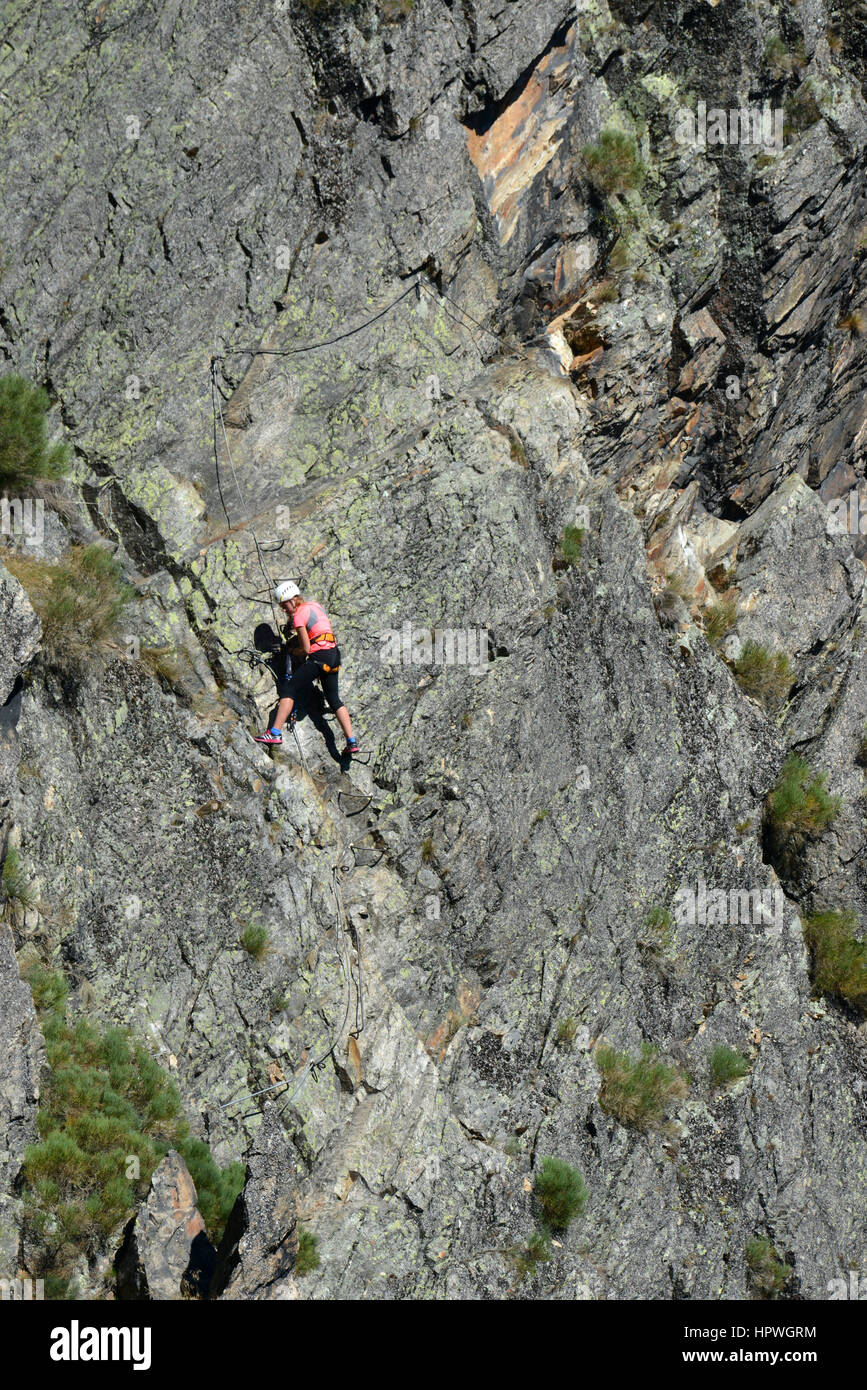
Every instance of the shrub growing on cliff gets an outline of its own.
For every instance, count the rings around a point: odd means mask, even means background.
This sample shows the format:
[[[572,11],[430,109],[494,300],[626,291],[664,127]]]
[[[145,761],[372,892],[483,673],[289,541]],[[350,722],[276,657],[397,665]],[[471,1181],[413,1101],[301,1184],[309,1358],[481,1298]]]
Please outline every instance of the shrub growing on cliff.
[[[241,938],[241,944],[246,951],[257,960],[261,961],[266,953],[269,941],[269,934],[266,928],[260,924],[251,924],[244,929]]]
[[[47,393],[16,373],[0,377],[0,493],[8,494],[27,489],[36,482],[57,479],[65,474],[68,464],[68,449],[64,443],[50,444],[48,438],[47,413],[51,403]]]
[[[709,1071],[714,1084],[718,1086],[723,1086],[748,1074],[750,1067],[749,1062],[738,1052],[722,1044],[713,1047],[710,1052],[709,1059]]]
[[[704,608],[702,615],[704,632],[708,642],[715,647],[719,646],[732,629],[737,621],[737,600],[732,594],[727,596]]]
[[[791,1266],[781,1260],[771,1241],[764,1237],[754,1237],[747,1242],[745,1253],[749,1283],[755,1291],[767,1297],[771,1297],[782,1292],[792,1272]]]
[[[40,1098],[38,1125],[41,1142],[27,1147],[23,1164],[27,1232],[39,1245],[53,1296],[65,1295],[70,1269],[81,1254],[92,1256],[145,1195],[153,1170],[171,1146],[177,1149],[187,1163],[197,1188],[198,1206],[213,1240],[218,1240],[243,1180],[244,1166],[236,1162],[221,1173],[204,1143],[191,1138],[175,1083],[146,1050],[120,1028],[104,1028],[81,1018],[73,1024],[67,1018],[68,985],[61,973],[35,966],[26,972],[45,1037],[50,1076]]]
[[[818,834],[832,822],[840,809],[840,799],[827,791],[827,774],[815,772],[803,758],[792,753],[784,764],[777,783],[769,794],[766,805],[766,825],[779,845],[798,844],[808,837]]]
[[[30,885],[28,876],[24,869],[19,850],[13,846],[8,849],[0,876],[0,886],[4,907],[11,907],[15,905],[28,906],[34,901],[34,895]]]
[[[807,59],[802,40],[797,43],[794,49],[790,50],[779,33],[768,35],[765,43],[764,54],[765,59],[772,73],[778,77],[786,76],[801,69],[807,65]]]
[[[574,1043],[577,1036],[578,1028],[578,1024],[575,1018],[571,1016],[568,1016],[558,1021],[556,1032],[556,1041],[558,1045],[565,1049],[570,1048]]]
[[[811,953],[813,984],[818,993],[837,996],[863,1010],[867,1010],[867,944],[856,938],[858,923],[854,913],[850,911],[825,910],[806,916],[803,920],[804,939]]]
[[[600,1107],[623,1124],[643,1130],[662,1128],[666,1110],[673,1102],[686,1096],[688,1089],[686,1081],[676,1069],[659,1060],[656,1047],[643,1043],[639,1057],[631,1058],[628,1053],[616,1051],[609,1046],[599,1047],[594,1060],[602,1076],[602,1085],[598,1096]]]
[[[637,938],[639,948],[647,951],[664,953],[671,948],[673,939],[674,917],[670,910],[659,905],[653,905],[645,915],[642,931]]]
[[[640,187],[646,172],[634,139],[631,135],[615,128],[610,128],[602,130],[598,143],[586,145],[582,151],[590,183],[599,191],[607,195],[612,195]]]
[[[320,1257],[318,1251],[319,1240],[314,1234],[299,1224],[298,1229],[298,1249],[296,1258],[295,1271],[296,1276],[301,1277],[313,1271],[320,1266]]]
[[[546,1225],[557,1230],[565,1229],[575,1217],[583,1215],[588,1199],[588,1191],[582,1174],[563,1160],[549,1156],[544,1158],[535,1180],[535,1193],[542,1209]]]
[[[540,1264],[550,1261],[552,1253],[550,1233],[543,1226],[534,1230],[524,1246],[514,1246],[507,1252],[515,1267],[518,1284],[522,1282],[525,1277],[535,1274]]]
[[[579,526],[567,525],[562,532],[554,558],[553,567],[556,571],[561,571],[577,564],[580,559],[587,528]]]
[[[135,592],[124,580],[119,562],[102,545],[73,546],[59,563],[53,564],[15,555],[5,559],[7,567],[23,585],[41,621],[43,648],[51,661],[61,664],[78,659],[107,643]]]
[[[776,712],[784,701],[794,681],[794,674],[788,656],[779,652],[773,652],[755,641],[749,640],[744,643],[742,650],[733,667],[738,684],[745,693],[755,699],[770,713]]]

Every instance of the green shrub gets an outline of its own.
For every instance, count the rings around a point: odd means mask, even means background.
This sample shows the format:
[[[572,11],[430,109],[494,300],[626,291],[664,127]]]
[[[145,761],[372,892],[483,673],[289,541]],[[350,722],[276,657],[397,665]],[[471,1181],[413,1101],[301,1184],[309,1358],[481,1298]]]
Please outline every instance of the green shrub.
[[[571,1047],[575,1040],[578,1030],[578,1024],[574,1017],[568,1016],[558,1022],[556,1032],[556,1039],[558,1044],[565,1048]]]
[[[251,924],[246,927],[241,936],[241,943],[244,949],[257,960],[261,961],[266,954],[269,942],[269,934],[266,928],[260,924]]]
[[[175,1083],[144,1047],[121,1028],[102,1028],[80,1017],[73,1025],[67,1018],[68,986],[62,974],[37,965],[26,971],[46,1042],[50,1074],[41,1095],[37,1123],[41,1142],[26,1147],[23,1165],[26,1232],[38,1241],[44,1263],[60,1290],[67,1288],[71,1267],[81,1255],[94,1256],[103,1240],[131,1215],[145,1194],[153,1171],[171,1146],[177,1149],[187,1163],[197,1189],[198,1206],[212,1240],[217,1241],[243,1182],[245,1168],[239,1162],[219,1171],[206,1144],[190,1136]],[[138,1160],[138,1176],[131,1176],[131,1159]]]
[[[559,1230],[565,1229],[574,1218],[583,1214],[588,1198],[588,1191],[582,1174],[563,1160],[549,1156],[544,1158],[535,1179],[535,1193],[542,1209],[546,1226]]]
[[[63,442],[52,445],[48,442],[47,412],[50,407],[50,398],[46,392],[17,374],[9,374],[0,378],[0,491],[8,495],[26,488],[38,481],[56,480],[65,474],[68,464],[68,448]]]
[[[518,1283],[522,1282],[525,1277],[536,1273],[538,1265],[549,1261],[552,1255],[550,1234],[545,1228],[537,1228],[531,1235],[525,1245],[514,1247],[509,1253],[515,1266]]]
[[[227,1219],[244,1184],[245,1166],[242,1162],[232,1162],[224,1169],[220,1169],[214,1159],[208,1144],[201,1140],[189,1136],[177,1139],[175,1146],[186,1164],[195,1185],[197,1194],[197,1206],[205,1222],[211,1242],[216,1244],[222,1235]]]
[[[312,1272],[320,1266],[320,1257],[318,1251],[319,1241],[317,1236],[299,1224],[298,1229],[298,1249],[296,1259],[295,1274],[300,1277]]]
[[[567,525],[564,529],[559,541],[554,560],[554,570],[563,570],[578,563],[580,558],[587,529],[579,526]]]
[[[793,1272],[791,1267],[781,1259],[770,1241],[763,1237],[753,1237],[746,1243],[745,1254],[749,1282],[755,1290],[765,1296],[771,1297],[782,1292],[788,1279]]]
[[[784,653],[774,652],[751,639],[744,643],[740,654],[733,666],[735,676],[742,690],[757,701],[770,713],[776,712],[783,703],[794,681],[794,674],[788,657]]]
[[[773,74],[777,77],[785,76],[802,68],[808,63],[802,40],[798,42],[793,50],[790,50],[780,34],[776,33],[768,36],[765,43],[764,54],[765,59]]]
[[[646,912],[643,924],[643,931],[638,937],[638,944],[641,949],[656,952],[668,950],[671,946],[673,938],[674,918],[671,911],[659,905],[655,905]]]
[[[0,877],[0,889],[6,907],[17,905],[25,907],[30,906],[35,900],[35,896],[30,886],[28,876],[24,869],[19,850],[12,845],[7,851]]]
[[[659,905],[655,905],[649,909],[645,917],[644,924],[647,930],[656,934],[664,935],[670,932],[674,923],[674,917],[670,910]]]
[[[765,814],[766,825],[779,844],[799,844],[805,837],[817,835],[833,821],[840,808],[840,799],[827,791],[827,774],[814,772],[806,761],[797,754],[790,754],[783,766],[778,781],[767,798]]]
[[[601,1108],[625,1125],[643,1130],[660,1129],[663,1125],[665,1113],[670,1104],[688,1094],[688,1084],[676,1069],[658,1060],[657,1049],[649,1044],[643,1044],[639,1057],[635,1059],[608,1046],[598,1048],[595,1056],[596,1064],[602,1076],[602,1085],[598,1097]]]
[[[804,939],[811,953],[813,985],[817,993],[836,996],[863,1010],[867,1010],[867,945],[855,936],[858,926],[855,914],[850,911],[825,910],[806,916],[803,920]]]
[[[737,621],[737,601],[733,595],[729,595],[704,608],[702,615],[704,632],[708,642],[715,647],[719,646],[732,629]]]
[[[750,1067],[749,1061],[738,1052],[722,1044],[713,1046],[709,1055],[709,1068],[712,1080],[718,1086],[723,1086],[748,1074]]]
[[[790,140],[808,130],[821,119],[822,114],[818,98],[822,93],[811,77],[807,79],[797,91],[786,95],[783,100],[784,120],[784,137]]]
[[[80,658],[105,644],[114,633],[122,614],[136,591],[124,581],[120,564],[110,552],[101,545],[93,544],[71,548],[59,563],[53,564],[17,555],[4,556],[4,563],[25,588],[42,624],[42,645],[50,660],[61,663]]]
[[[634,139],[631,135],[614,128],[602,130],[598,143],[584,146],[583,156],[590,182],[597,190],[607,195],[615,194],[640,187],[644,179],[646,172]]]

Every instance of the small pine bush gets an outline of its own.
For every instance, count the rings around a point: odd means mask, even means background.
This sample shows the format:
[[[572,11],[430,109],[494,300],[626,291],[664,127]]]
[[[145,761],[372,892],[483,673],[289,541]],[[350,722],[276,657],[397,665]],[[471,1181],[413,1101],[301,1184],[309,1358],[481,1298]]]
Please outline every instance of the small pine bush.
[[[598,143],[584,146],[583,155],[590,183],[599,191],[609,196],[641,187],[646,173],[634,139],[631,135],[617,129],[610,128],[602,131]]]
[[[319,1267],[321,1262],[318,1251],[319,1241],[317,1236],[299,1224],[298,1229],[298,1248],[295,1267],[295,1273],[299,1278],[310,1273]]]
[[[595,1061],[602,1076],[602,1085],[598,1097],[600,1106],[622,1124],[642,1130],[662,1129],[666,1110],[673,1102],[686,1096],[689,1086],[676,1069],[659,1060],[656,1048],[649,1044],[643,1044],[638,1058],[631,1058],[628,1053],[616,1051],[608,1045],[597,1049]]]
[[[724,1045],[716,1045],[711,1050],[709,1057],[709,1068],[712,1080],[718,1086],[723,1086],[748,1074],[750,1067],[749,1062],[738,1052]]]
[[[64,475],[68,466],[68,449],[64,443],[50,444],[48,438],[47,413],[50,407],[50,399],[47,393],[15,373],[0,377],[0,492],[7,495],[17,493],[37,482],[56,480]]]
[[[788,141],[800,135],[817,123],[821,119],[822,113],[818,98],[821,94],[819,86],[808,77],[798,90],[785,96],[783,101],[784,117],[784,136]]]
[[[114,633],[122,615],[135,593],[135,589],[124,581],[120,564],[110,552],[101,545],[73,546],[59,563],[54,564],[16,555],[4,556],[4,562],[26,590],[42,625],[42,647],[50,661],[60,664],[79,659],[105,644]]]
[[[744,643],[742,650],[733,667],[736,679],[744,693],[757,700],[768,713],[775,713],[782,705],[794,681],[794,674],[788,656],[779,652],[773,652],[755,641],[749,640]]]
[[[554,570],[563,570],[578,563],[580,559],[584,540],[586,535],[586,528],[579,526],[567,525],[564,529],[559,541],[554,560]]]
[[[766,825],[780,844],[801,842],[806,837],[817,835],[831,823],[839,812],[840,799],[827,791],[827,774],[814,772],[806,761],[797,754],[791,754],[784,764],[777,783],[768,796],[765,813]]]
[[[674,924],[674,917],[670,910],[655,904],[647,913],[644,923],[646,930],[661,939],[667,938],[670,934]]]
[[[0,877],[0,887],[4,904],[7,908],[15,905],[30,906],[34,900],[34,894],[30,886],[28,876],[24,868],[19,850],[12,845],[7,851]]]
[[[783,1292],[787,1281],[792,1273],[791,1267],[781,1259],[770,1241],[763,1237],[754,1237],[746,1244],[745,1253],[749,1282],[757,1292],[767,1297],[772,1297]]]
[[[804,938],[811,954],[813,984],[817,993],[836,996],[862,1010],[867,1010],[867,945],[855,936],[858,926],[854,913],[850,911],[825,910],[806,916],[803,922]]]
[[[582,1174],[563,1160],[549,1156],[544,1158],[535,1180],[535,1192],[548,1227],[559,1230],[565,1229],[575,1217],[583,1215],[588,1199],[588,1191]]]
[[[269,942],[269,934],[266,928],[260,924],[251,924],[246,927],[241,936],[241,943],[244,949],[257,960],[261,961],[266,954]]]
[[[789,49],[779,32],[768,36],[765,43],[764,54],[765,60],[775,77],[780,78],[798,70],[808,64],[802,41],[793,50]]]
[[[732,629],[737,621],[737,603],[734,596],[729,595],[706,607],[703,611],[703,625],[706,638],[710,645],[715,647],[719,646]]]
[[[568,1048],[572,1046],[577,1035],[578,1029],[578,1024],[574,1017],[568,1016],[558,1022],[556,1032],[556,1039],[558,1044],[564,1048]]]
[[[535,1274],[540,1264],[550,1261],[552,1254],[550,1233],[544,1228],[537,1228],[533,1232],[524,1246],[515,1247],[509,1252],[515,1266],[518,1283],[522,1282],[525,1277]]]
[[[37,965],[26,971],[45,1039],[50,1075],[41,1095],[37,1123],[41,1141],[26,1148],[23,1165],[26,1233],[41,1249],[45,1269],[60,1296],[67,1296],[71,1268],[81,1255],[94,1256],[104,1240],[132,1213],[145,1194],[153,1171],[171,1147],[178,1149],[196,1184],[198,1206],[213,1241],[218,1240],[244,1179],[244,1165],[236,1162],[221,1172],[206,1145],[190,1136],[175,1083],[145,1048],[119,1027],[102,1028],[81,1017],[74,1023],[67,1018],[68,985],[62,974]]]

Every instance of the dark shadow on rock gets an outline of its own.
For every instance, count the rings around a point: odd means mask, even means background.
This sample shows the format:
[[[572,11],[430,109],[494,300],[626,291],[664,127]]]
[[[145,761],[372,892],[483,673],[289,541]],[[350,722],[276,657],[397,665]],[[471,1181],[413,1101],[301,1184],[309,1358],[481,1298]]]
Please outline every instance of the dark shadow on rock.
[[[181,1289],[185,1297],[206,1299],[209,1295],[217,1260],[217,1251],[204,1231],[200,1231],[193,1239],[190,1249],[190,1258],[181,1280]]]

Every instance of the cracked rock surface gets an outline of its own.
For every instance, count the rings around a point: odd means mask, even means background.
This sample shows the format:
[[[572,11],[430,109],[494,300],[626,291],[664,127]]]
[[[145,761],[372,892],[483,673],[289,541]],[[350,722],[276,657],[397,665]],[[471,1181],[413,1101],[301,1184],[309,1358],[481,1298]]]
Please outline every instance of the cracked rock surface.
[[[863,534],[840,528],[836,499],[867,499],[865,377],[867,54],[862,23],[831,49],[826,5],[655,4],[522,0],[281,7],[106,3],[90,14],[12,0],[2,54],[2,362],[50,389],[53,428],[74,443],[74,468],[39,552],[51,563],[74,542],[109,544],[137,591],[114,643],[72,674],[52,666],[24,590],[0,567],[0,815],[34,882],[34,905],[11,908],[0,938],[0,1277],[20,1268],[21,1159],[35,1133],[43,1039],[14,955],[34,953],[70,978],[72,1007],[132,1030],[174,1074],[192,1127],[221,1163],[243,1159],[247,1176],[218,1253],[211,1294],[224,1299],[749,1299],[748,1241],[766,1237],[789,1267],[786,1297],[827,1298],[828,1283],[865,1259],[866,1024],[852,1005],[815,994],[800,916],[819,907],[851,908],[865,925],[862,741],[867,711]],[[267,612],[266,585],[287,575],[325,605],[341,641],[341,689],[370,760],[346,765],[316,707],[272,757],[248,738],[273,703],[273,682],[236,659]],[[190,1178],[162,1170],[126,1232],[126,1289],[138,1297],[178,1298],[197,1216]],[[762,856],[764,801],[792,749],[826,772],[842,811],[786,875]],[[645,1042],[691,1079],[658,1128],[636,1131],[600,1103],[599,1045],[636,1054]],[[519,1283],[514,1258],[539,1219],[533,1177],[549,1153],[582,1170],[590,1202],[544,1263]],[[705,630],[708,604],[736,593],[734,636],[789,655],[794,684],[777,712],[748,697]],[[754,104],[756,90],[789,115],[781,148],[678,143],[677,110]],[[599,190],[584,152],[610,126],[632,133],[647,171],[641,189]],[[678,890],[781,895],[781,918],[672,917]],[[728,1087],[714,1081],[710,1052],[720,1044],[742,1053],[750,1070]],[[463,633],[476,660],[436,661],[430,633]],[[796,62],[774,70],[766,43],[781,25]],[[300,1227],[318,1238],[319,1267],[297,1271]],[[251,924],[269,933],[261,960],[242,944]],[[564,533],[584,532],[576,561],[565,559]],[[168,647],[174,674],[139,658]],[[184,1213],[163,1241],[157,1212]]]

